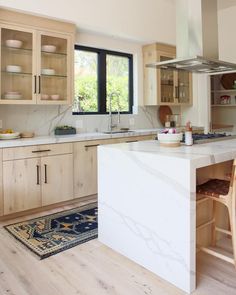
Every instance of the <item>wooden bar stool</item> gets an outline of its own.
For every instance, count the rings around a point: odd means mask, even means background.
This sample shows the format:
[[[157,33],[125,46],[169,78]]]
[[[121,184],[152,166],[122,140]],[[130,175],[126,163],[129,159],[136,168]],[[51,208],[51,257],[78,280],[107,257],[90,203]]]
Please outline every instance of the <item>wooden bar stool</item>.
[[[212,233],[211,246],[216,246],[216,233],[219,232],[231,236],[232,240],[233,252],[233,258],[227,256],[207,247],[199,246],[200,250],[231,263],[236,267],[236,224],[235,217],[236,195],[236,168],[235,170],[236,162],[236,158],[233,162],[232,173],[230,179],[230,181],[218,179],[212,179],[200,185],[198,185],[196,190],[197,194],[197,205],[209,199],[213,200],[213,216],[212,220],[208,222],[197,227],[197,231],[211,224],[212,226]],[[229,220],[230,230],[223,229],[216,226],[216,202],[220,203],[227,207],[229,216]]]

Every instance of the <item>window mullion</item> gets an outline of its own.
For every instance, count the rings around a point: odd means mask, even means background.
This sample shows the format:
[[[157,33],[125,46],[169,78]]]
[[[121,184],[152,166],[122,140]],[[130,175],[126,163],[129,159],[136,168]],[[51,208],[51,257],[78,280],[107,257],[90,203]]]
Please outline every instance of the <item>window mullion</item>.
[[[106,113],[106,53],[103,51],[101,51],[98,56],[98,104],[99,112],[102,113]]]

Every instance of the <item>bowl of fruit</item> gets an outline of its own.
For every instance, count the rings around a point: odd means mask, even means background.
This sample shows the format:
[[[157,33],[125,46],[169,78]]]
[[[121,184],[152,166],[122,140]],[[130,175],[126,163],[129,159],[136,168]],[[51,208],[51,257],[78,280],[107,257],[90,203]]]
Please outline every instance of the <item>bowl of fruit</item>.
[[[174,147],[176,147],[180,146],[180,143],[183,137],[183,133],[179,133],[175,128],[171,128],[169,129],[165,129],[160,133],[157,134],[158,141],[159,141],[161,146]]]
[[[11,129],[5,129],[7,130],[0,131],[0,139],[7,139],[5,140],[11,139],[15,139],[20,138],[20,133],[18,132],[16,132]]]

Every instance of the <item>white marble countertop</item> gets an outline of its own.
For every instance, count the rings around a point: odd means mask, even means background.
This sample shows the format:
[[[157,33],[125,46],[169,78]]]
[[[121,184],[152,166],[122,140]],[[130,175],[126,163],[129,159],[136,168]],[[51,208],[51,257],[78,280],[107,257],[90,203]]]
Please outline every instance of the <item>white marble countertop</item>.
[[[0,148],[15,147],[35,145],[51,144],[60,143],[75,142],[79,141],[94,140],[125,137],[136,136],[156,134],[158,130],[161,130],[157,128],[155,129],[139,129],[123,133],[108,134],[102,133],[96,132],[98,133],[80,133],[73,135],[57,136],[51,135],[53,136],[38,136],[31,138],[7,140],[0,140]]]
[[[159,142],[154,140],[150,141],[143,141],[125,144],[121,143],[121,144],[102,146],[105,148],[109,148],[116,149],[120,150],[124,152],[143,153],[150,153],[154,155],[162,156],[170,158],[182,160],[186,160],[190,161],[194,168],[198,168],[225,161],[233,159],[236,157],[236,139],[227,139],[215,142],[211,142],[202,144],[195,144],[191,146],[187,146],[183,144],[179,147],[164,147],[160,146]]]
[[[204,167],[236,158],[236,139],[226,139],[225,140],[189,146],[182,145],[178,147],[169,148],[160,146],[159,142],[154,140],[110,145],[103,145],[98,147],[98,204],[99,208],[98,215],[99,222],[98,235],[99,241],[161,277],[189,294],[195,290],[196,286],[196,192],[197,168]]]

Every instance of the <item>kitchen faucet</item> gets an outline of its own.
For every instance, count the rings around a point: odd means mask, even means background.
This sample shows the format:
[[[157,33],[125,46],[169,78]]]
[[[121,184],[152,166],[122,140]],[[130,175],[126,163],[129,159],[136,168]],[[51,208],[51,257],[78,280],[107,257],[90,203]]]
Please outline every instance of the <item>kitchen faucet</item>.
[[[115,124],[113,123],[112,108],[112,98],[115,94],[116,93],[111,93],[109,96],[109,132],[112,133],[113,128],[116,128],[120,123],[120,106],[119,97],[117,97],[117,106],[118,104],[117,113],[118,115],[117,124]]]

